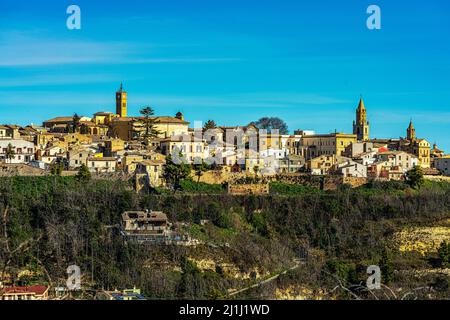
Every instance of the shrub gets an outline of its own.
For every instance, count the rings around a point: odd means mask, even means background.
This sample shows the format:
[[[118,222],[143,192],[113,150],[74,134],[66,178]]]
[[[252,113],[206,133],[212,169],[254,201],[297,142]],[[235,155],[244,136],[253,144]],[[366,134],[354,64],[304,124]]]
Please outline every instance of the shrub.
[[[438,248],[438,253],[441,267],[444,268],[450,268],[450,243],[448,243],[445,241],[443,241],[440,245],[439,250]]]

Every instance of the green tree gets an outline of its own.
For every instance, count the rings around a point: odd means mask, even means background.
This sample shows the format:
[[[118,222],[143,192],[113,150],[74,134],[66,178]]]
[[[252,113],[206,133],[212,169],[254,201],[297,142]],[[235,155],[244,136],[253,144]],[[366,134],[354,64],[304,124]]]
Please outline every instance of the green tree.
[[[205,123],[204,128],[204,130],[213,129],[217,127],[217,126],[214,120],[209,120]]]
[[[82,181],[87,181],[91,179],[91,174],[88,168],[85,164],[82,164],[76,176],[77,180]]]
[[[385,247],[382,252],[382,255],[379,264],[382,276],[383,281],[386,285],[387,284],[391,283],[393,280],[393,275],[394,271],[393,266],[391,255],[388,249]]]
[[[184,161],[182,153],[180,151],[179,156],[179,161],[174,162],[171,155],[166,156],[166,163],[164,166],[164,170],[163,177],[166,181],[169,184],[176,190],[180,189],[180,183],[183,179],[187,179],[190,175],[191,171],[191,166]]]
[[[288,127],[286,123],[281,119],[277,117],[264,117],[255,122],[250,123],[254,125],[259,129],[265,129],[269,133],[273,130],[277,130],[280,135],[288,134]]]
[[[11,164],[12,160],[13,159],[14,159],[16,154],[13,146],[11,143],[9,143],[6,150],[6,160],[7,158],[10,162]]]
[[[448,243],[445,241],[443,241],[440,245],[438,252],[440,263],[442,268],[450,268],[450,243]]]
[[[253,167],[253,170],[256,176],[258,176],[259,170],[260,169],[259,166],[257,166],[257,165]]]
[[[412,188],[416,189],[420,188],[424,181],[422,168],[419,166],[415,166],[413,169],[409,170],[406,174],[406,180],[407,184],[411,186]]]
[[[181,278],[178,289],[178,295],[181,297],[191,299],[198,298],[202,291],[201,285],[202,281],[201,277],[201,273],[199,269],[194,262],[190,261],[187,257],[182,255],[180,265],[182,272]]]
[[[73,116],[72,123],[72,127],[70,131],[70,132],[75,133],[78,131],[81,124],[80,122],[81,118],[76,112]]]
[[[208,170],[208,167],[206,163],[205,163],[202,159],[200,164],[194,164],[195,176],[196,174],[197,180],[197,185],[199,184],[201,176],[202,176],[204,172]]]
[[[52,165],[51,169],[51,173],[52,175],[56,175],[60,176],[61,175],[63,170],[64,170],[64,166],[63,163],[54,163],[56,164]]]
[[[157,120],[153,117],[152,117],[154,114],[154,110],[149,106],[145,106],[140,110],[140,114],[145,118],[143,119],[145,126],[145,131],[144,138],[146,143],[147,143],[149,139],[157,137],[161,133],[155,127],[157,123]]]

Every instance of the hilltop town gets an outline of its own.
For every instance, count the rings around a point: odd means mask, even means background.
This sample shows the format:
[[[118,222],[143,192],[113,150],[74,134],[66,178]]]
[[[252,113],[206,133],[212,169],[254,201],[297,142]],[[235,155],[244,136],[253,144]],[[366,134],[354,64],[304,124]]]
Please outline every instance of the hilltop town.
[[[247,125],[221,126],[210,120],[200,127],[192,127],[180,111],[174,116],[159,116],[148,106],[142,107],[139,115],[128,116],[127,93],[122,86],[116,91],[116,112],[97,112],[91,117],[76,114],[47,120],[40,126],[0,125],[0,300],[94,299],[109,300],[177,299],[343,299],[404,298],[446,299],[449,294],[448,276],[450,236],[449,228],[450,156],[417,135],[412,120],[407,127],[405,137],[388,139],[372,139],[366,107],[362,98],[357,103],[352,133],[339,132],[319,134],[311,130],[297,130],[290,135],[283,121],[277,118],[263,118]],[[361,284],[367,281],[367,265],[380,265],[384,288],[380,291],[368,291]],[[78,268],[78,286],[73,287],[71,268]]]
[[[426,138],[418,138],[412,120],[407,127],[405,137],[388,139],[373,139],[370,135],[370,124],[362,97],[357,107],[352,133],[339,132],[320,134],[310,130],[295,130],[293,134],[280,133],[278,128],[262,128],[252,123],[247,125],[219,126],[211,119],[202,128],[192,128],[180,111],[174,116],[155,116],[152,107],[143,108],[139,115],[127,115],[127,93],[121,85],[115,96],[116,112],[95,112],[92,117],[78,115],[62,116],[44,121],[42,126],[31,125],[25,126],[6,124],[0,125],[0,175],[41,175],[52,174],[74,175],[82,168],[96,175],[109,174],[135,178],[137,188],[171,187],[171,183],[164,174],[168,155],[172,163],[191,165],[201,182],[220,183],[235,181],[237,176],[259,176],[268,178],[283,175],[304,175],[341,177],[351,184],[359,185],[370,180],[404,180],[407,172],[416,167],[420,167],[426,176],[450,175],[450,157],[434,144],[432,148]]]

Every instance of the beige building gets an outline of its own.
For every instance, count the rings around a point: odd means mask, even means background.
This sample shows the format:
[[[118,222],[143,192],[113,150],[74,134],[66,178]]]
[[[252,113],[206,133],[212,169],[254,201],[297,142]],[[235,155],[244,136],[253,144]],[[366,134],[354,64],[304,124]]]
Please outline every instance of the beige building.
[[[127,211],[122,214],[122,233],[128,240],[135,241],[139,243],[148,242],[164,243],[171,236],[170,225],[166,214],[160,211]]]
[[[119,138],[123,140],[128,141],[139,139],[144,135],[146,128],[143,117],[120,117],[113,119],[110,125],[110,130],[109,135],[114,138]],[[175,117],[164,116],[160,117],[151,117],[155,121],[154,128],[160,132],[159,138],[166,138],[178,135],[187,134],[189,132],[188,128],[189,122],[184,121],[181,116],[180,118]]]
[[[153,187],[159,187],[163,186],[164,182],[163,177],[164,170],[164,166],[166,162],[165,160],[142,160],[137,162],[136,163],[136,174],[142,174],[146,175],[147,185]]]
[[[110,157],[92,157],[92,156],[87,159],[87,166],[90,172],[97,173],[111,173],[116,172],[117,162],[118,161],[114,158]]]
[[[302,135],[284,135],[282,136],[281,137],[281,149],[285,149],[288,150],[288,154],[294,155],[298,155],[300,152],[301,141]]]
[[[92,157],[93,153],[89,150],[81,148],[76,148],[78,149],[73,149],[68,151],[67,153],[67,157],[69,168],[73,169],[81,167],[83,164],[87,165],[87,163],[88,159]]]
[[[296,173],[300,171],[305,165],[305,160],[303,157],[293,154],[291,154],[286,157],[282,159],[278,160],[279,164],[279,172],[282,173]]]
[[[105,156],[111,157],[112,156],[116,153],[125,149],[125,141],[124,141],[120,139],[110,139],[104,141],[104,152]]]
[[[57,126],[67,128],[67,126],[72,125],[73,125],[74,121],[73,123],[74,117],[72,116],[65,116],[61,117],[57,117],[47,120],[43,122],[43,127],[50,130],[54,129]],[[80,116],[79,122],[91,121],[91,118],[83,116]]]
[[[329,155],[322,155],[312,159],[310,159],[306,161],[306,169],[310,171],[311,174],[316,175],[325,175],[329,173],[339,161],[341,161],[348,158],[339,157],[333,154]]]
[[[308,160],[324,155],[329,156],[334,155],[339,156],[343,156],[346,148],[351,144],[357,142],[357,137],[355,134],[335,133],[330,134],[324,134],[304,136],[301,138],[300,155],[304,157]]]
[[[185,159],[186,157],[187,162],[191,163],[197,158],[201,159],[205,159],[209,157],[209,148],[204,140],[200,140],[194,139],[194,137],[190,135],[180,135],[161,140],[160,144],[161,146],[161,154],[167,155],[178,156],[180,151]]]
[[[404,179],[404,175],[405,173],[403,168],[399,166],[391,166],[388,162],[382,161],[377,161],[367,167],[367,174],[369,178],[384,180],[400,180]]]
[[[99,112],[95,113],[93,118],[92,120],[95,124],[100,125],[109,125],[116,116],[117,118],[117,115],[116,115],[111,112]]]

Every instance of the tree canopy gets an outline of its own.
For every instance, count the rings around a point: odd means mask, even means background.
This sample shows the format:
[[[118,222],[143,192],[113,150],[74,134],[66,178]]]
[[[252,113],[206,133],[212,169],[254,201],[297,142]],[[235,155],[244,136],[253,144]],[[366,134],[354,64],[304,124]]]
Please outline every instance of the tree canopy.
[[[209,120],[205,123],[204,128],[204,130],[213,129],[217,127],[217,126],[214,120]]]
[[[157,137],[160,133],[155,127],[157,120],[156,120],[150,116],[154,116],[154,110],[149,106],[145,106],[140,110],[140,114],[144,117],[145,131],[144,138],[147,139],[153,138]]]
[[[279,134],[288,134],[288,127],[286,123],[281,119],[277,117],[264,117],[254,122],[250,123],[254,125],[259,129],[263,129],[268,131],[269,134],[272,130],[278,130]]]

